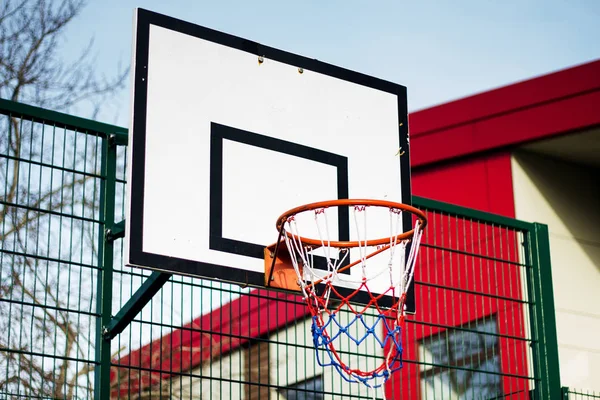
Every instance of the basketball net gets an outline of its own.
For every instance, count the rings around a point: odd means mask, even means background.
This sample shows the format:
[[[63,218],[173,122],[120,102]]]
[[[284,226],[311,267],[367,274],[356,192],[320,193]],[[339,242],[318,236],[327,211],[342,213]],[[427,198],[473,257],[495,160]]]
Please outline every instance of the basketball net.
[[[389,239],[385,244],[380,240],[368,240],[369,209],[374,207],[380,210],[387,206],[356,204],[348,206],[351,212],[351,231],[356,239],[352,242],[339,242],[331,240],[327,215],[330,207],[321,207],[293,213],[283,220],[284,238],[301,291],[312,317],[312,336],[319,365],[334,367],[346,381],[362,383],[372,389],[381,387],[392,373],[402,368],[402,331],[404,326],[406,293],[413,281],[416,258],[426,220],[420,211],[413,230],[407,233],[403,232],[403,213],[412,211],[389,206]],[[356,359],[361,356],[350,351],[339,351],[340,347],[347,346],[349,340],[359,346],[369,342],[372,350],[375,346],[381,349],[383,356],[374,361],[372,356],[368,367]],[[306,239],[301,233],[297,215],[313,212],[318,239]],[[367,297],[366,305],[357,306],[351,303],[354,297],[360,294]],[[316,259],[325,260],[326,269],[316,269]],[[341,293],[340,286],[352,288]],[[342,273],[351,269],[352,274]],[[380,305],[386,301],[387,308]],[[331,207],[338,207],[342,204],[335,204]],[[376,282],[377,293],[373,290]]]

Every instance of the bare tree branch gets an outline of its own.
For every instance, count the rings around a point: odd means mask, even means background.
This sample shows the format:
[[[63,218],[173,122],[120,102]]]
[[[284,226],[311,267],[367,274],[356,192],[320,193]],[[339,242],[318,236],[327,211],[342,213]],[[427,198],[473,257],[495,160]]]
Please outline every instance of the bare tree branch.
[[[123,88],[128,72],[128,68],[119,68],[115,76],[110,78],[96,76],[92,54],[93,40],[87,46],[76,61],[67,65],[59,56],[59,52],[66,27],[79,16],[85,5],[85,0],[64,0],[58,1],[30,0],[20,0],[15,4],[15,0],[5,0],[3,7],[3,15],[0,19],[0,90],[0,96],[5,98],[63,110],[88,99],[93,104],[103,101],[114,94],[116,90]]]
[[[4,240],[10,235],[22,230],[29,224],[37,221],[40,215],[44,214],[44,209],[41,208],[42,204],[48,201],[49,199],[58,195],[63,191],[83,185],[90,179],[89,176],[84,176],[80,178],[67,183],[62,186],[44,193],[38,200],[31,204],[22,217],[17,220],[12,222],[6,230],[0,234],[0,240]],[[46,209],[46,211],[54,211],[62,209],[66,204],[70,205],[79,203],[79,201],[75,199],[66,199],[69,201],[57,201],[53,202],[50,208]],[[5,207],[0,213],[0,225],[4,218],[5,214],[9,211],[11,207]],[[14,196],[7,198],[8,203],[14,201]],[[88,201],[87,205],[90,205]]]

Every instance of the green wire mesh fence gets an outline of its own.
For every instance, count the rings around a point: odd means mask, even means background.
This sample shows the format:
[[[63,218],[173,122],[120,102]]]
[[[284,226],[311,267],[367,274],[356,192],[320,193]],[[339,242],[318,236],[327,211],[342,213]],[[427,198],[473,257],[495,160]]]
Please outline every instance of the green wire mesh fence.
[[[109,399],[286,399],[373,398],[373,392],[360,385],[347,383],[334,369],[317,365],[305,302],[296,295],[138,269],[123,266],[123,222],[125,218],[126,150],[126,129],[0,100],[0,183],[0,264],[0,398]],[[408,318],[403,336],[404,368],[392,376],[385,387],[386,398],[425,399],[556,399],[566,396],[560,387],[547,231],[543,225],[531,224],[416,197],[413,203],[427,212],[429,222],[420,252],[414,286],[417,314]],[[341,354],[369,365],[379,364],[383,351],[348,342],[339,349]]]
[[[0,255],[0,398],[87,398],[93,390],[93,372],[96,366],[94,348],[96,319],[99,315],[96,307],[97,293],[99,232],[103,222],[100,217],[100,195],[103,178],[101,170],[104,132],[112,127],[18,104],[2,101],[0,105],[0,229],[1,246]]]

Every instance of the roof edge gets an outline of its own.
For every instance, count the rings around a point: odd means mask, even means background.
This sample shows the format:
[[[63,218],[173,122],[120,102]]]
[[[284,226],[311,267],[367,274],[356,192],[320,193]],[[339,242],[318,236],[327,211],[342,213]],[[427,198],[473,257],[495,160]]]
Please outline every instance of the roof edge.
[[[519,110],[533,107],[546,103],[600,90],[600,59],[501,87],[410,113],[410,130],[413,137],[471,123],[480,120],[499,116]]]

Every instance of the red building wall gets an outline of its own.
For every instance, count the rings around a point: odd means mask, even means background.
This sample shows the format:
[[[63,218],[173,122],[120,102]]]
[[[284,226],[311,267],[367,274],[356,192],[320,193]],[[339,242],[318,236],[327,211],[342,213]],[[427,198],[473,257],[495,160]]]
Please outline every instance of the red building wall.
[[[413,195],[429,198],[462,206],[503,215],[509,217],[515,217],[513,194],[510,153],[506,150],[501,152],[482,155],[434,165],[414,168],[412,174],[412,185]]]
[[[422,340],[452,326],[460,326],[487,317],[495,318],[499,335],[525,338],[524,326],[523,311],[519,303],[482,296],[465,294],[447,287],[497,296],[521,298],[521,280],[518,268],[504,263],[496,263],[490,267],[475,257],[467,258],[422,248],[415,280],[428,283],[423,286],[417,285],[418,310],[412,327],[407,325],[404,348],[407,359],[418,360],[419,356],[418,347]],[[501,151],[413,169],[412,186],[413,194],[475,209],[514,217],[514,208],[510,152]],[[498,349],[502,373],[517,376],[527,376],[526,341],[500,338]],[[416,398],[420,388],[420,366],[411,365],[402,372],[402,379],[398,378],[388,386],[388,397],[397,398],[399,390],[403,398]],[[462,251],[477,254],[485,254],[496,243],[510,236],[509,241],[514,241],[514,234],[496,230],[487,229],[476,238],[467,238],[459,246]],[[449,241],[462,241],[453,228],[462,222],[446,218],[441,218],[430,223],[425,242],[448,246]],[[502,381],[503,393],[521,393],[510,398],[528,398],[529,383],[524,378],[504,377]],[[507,257],[517,262],[519,255],[515,247]],[[434,285],[440,287],[432,290],[428,285]],[[418,293],[427,292],[426,296]]]

